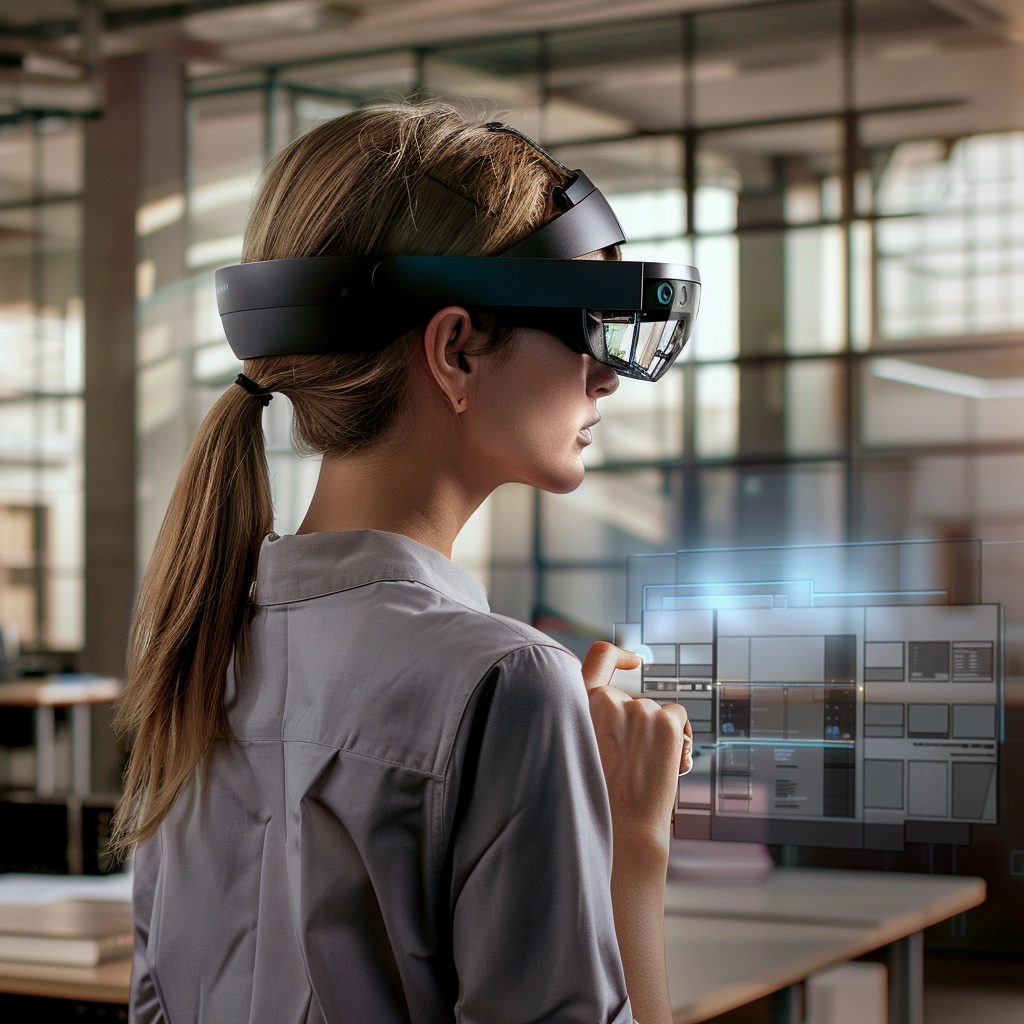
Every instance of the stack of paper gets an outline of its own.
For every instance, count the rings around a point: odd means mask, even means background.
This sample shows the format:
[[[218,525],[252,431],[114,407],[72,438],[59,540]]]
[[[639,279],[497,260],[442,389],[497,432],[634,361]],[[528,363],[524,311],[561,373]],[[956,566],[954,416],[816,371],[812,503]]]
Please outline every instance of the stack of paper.
[[[133,938],[131,899],[132,875],[122,874],[100,877],[0,874],[0,961],[83,967],[94,967],[104,961],[131,955]]]
[[[0,906],[0,960],[86,967],[94,967],[103,961],[131,955],[133,938],[131,906],[122,902],[108,903],[94,901],[70,901],[18,907]]]

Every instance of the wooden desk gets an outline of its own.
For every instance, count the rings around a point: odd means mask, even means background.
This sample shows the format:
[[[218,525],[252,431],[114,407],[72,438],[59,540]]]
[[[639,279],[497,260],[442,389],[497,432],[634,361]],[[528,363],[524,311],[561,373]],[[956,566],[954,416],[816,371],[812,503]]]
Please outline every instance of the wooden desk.
[[[923,929],[982,903],[986,897],[983,879],[899,873],[839,871],[820,869],[779,869],[761,883],[732,885],[670,882],[666,892],[666,945],[675,1024],[692,1024],[775,992],[774,1017],[784,1024],[802,1020],[800,983],[809,975],[830,966],[886,947],[890,979],[889,1024],[923,1024]]]
[[[869,931],[844,928],[668,915],[665,922],[669,982],[675,1024],[692,1024],[782,989],[822,969],[878,948]],[[128,1003],[131,962],[127,957],[90,969],[6,963],[0,961],[0,992],[124,1004]]]
[[[779,869],[762,883],[738,885],[669,882],[666,893],[666,951],[674,1024],[693,1024],[776,992],[775,1017],[787,1023],[800,1019],[798,994],[793,988],[814,972],[887,946],[895,948],[889,962],[891,1000],[897,1001],[896,1014],[890,1008],[890,1024],[911,1020],[922,1004],[921,929],[984,902],[985,884],[981,879],[870,872],[846,872],[811,869]],[[127,1004],[131,961],[125,958],[90,969],[0,963],[0,992]]]
[[[81,797],[91,792],[91,730],[90,705],[111,702],[120,695],[123,685],[120,680],[89,675],[57,676],[0,683],[0,705],[35,708],[36,792],[43,795],[53,794],[56,788],[55,769],[56,749],[54,707],[71,707],[72,773],[71,793]]]
[[[794,985],[814,973],[878,948],[869,930],[837,926],[668,914],[665,919],[666,955],[674,1024],[693,1024]]]

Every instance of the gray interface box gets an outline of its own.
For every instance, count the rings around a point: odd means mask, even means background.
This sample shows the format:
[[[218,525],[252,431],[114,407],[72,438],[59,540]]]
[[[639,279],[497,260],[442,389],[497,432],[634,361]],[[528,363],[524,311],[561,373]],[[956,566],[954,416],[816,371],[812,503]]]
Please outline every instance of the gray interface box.
[[[971,825],[996,824],[999,744],[1002,716],[1002,609],[982,600],[978,540],[680,552],[630,558],[627,572],[629,621],[615,625],[615,641],[642,654],[641,691],[658,701],[683,703],[693,725],[696,753],[693,771],[681,781],[675,827],[680,836],[899,850],[906,841],[968,843]]]

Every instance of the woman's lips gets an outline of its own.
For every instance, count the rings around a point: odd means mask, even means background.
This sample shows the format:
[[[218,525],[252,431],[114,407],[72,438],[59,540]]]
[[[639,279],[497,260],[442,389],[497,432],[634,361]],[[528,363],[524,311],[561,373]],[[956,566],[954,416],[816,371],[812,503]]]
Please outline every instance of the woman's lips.
[[[601,417],[599,415],[578,431],[578,440],[585,445],[591,444],[593,440],[591,428],[599,422]]]

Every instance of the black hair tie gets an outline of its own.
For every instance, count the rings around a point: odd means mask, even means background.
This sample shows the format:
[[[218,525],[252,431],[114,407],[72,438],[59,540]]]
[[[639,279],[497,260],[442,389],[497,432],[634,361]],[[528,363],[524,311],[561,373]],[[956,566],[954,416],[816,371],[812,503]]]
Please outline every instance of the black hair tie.
[[[243,373],[239,373],[236,377],[234,383],[240,386],[250,394],[259,400],[265,408],[269,404],[273,396],[271,391],[267,390]]]

